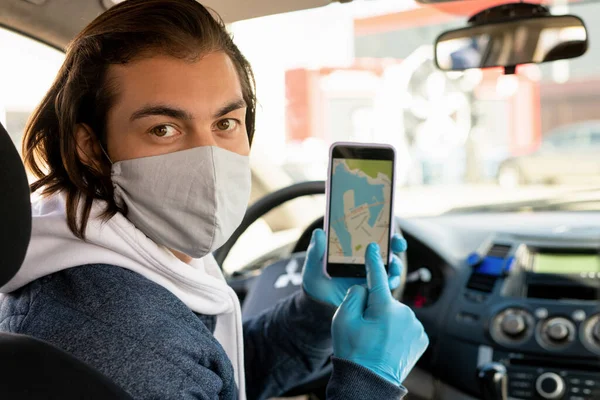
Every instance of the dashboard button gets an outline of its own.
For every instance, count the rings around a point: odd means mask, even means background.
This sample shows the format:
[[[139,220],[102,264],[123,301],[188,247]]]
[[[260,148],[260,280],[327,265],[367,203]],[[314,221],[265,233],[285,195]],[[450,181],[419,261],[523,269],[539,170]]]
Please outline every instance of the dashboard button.
[[[573,342],[575,338],[576,329],[574,324],[568,319],[561,317],[555,317],[539,323],[536,333],[536,337],[539,344],[543,347],[551,350],[563,348]]]
[[[535,325],[535,320],[532,314],[528,311],[521,308],[511,307],[505,309],[494,316],[490,325],[490,333],[492,337],[496,342],[513,346],[523,343],[530,339],[533,333]]]
[[[554,341],[559,342],[564,340],[568,338],[569,334],[569,328],[564,322],[560,321],[556,321],[551,323],[547,325],[547,331],[548,337]]]
[[[529,382],[525,381],[511,381],[509,386],[514,387],[512,388],[530,389],[532,386],[533,385]]]
[[[523,379],[528,380],[533,379],[534,375],[529,373],[518,372],[510,375],[510,377],[514,378],[515,379]]]
[[[536,390],[539,395],[545,399],[558,399],[562,397],[565,391],[565,385],[563,380],[560,376],[555,373],[548,372],[539,376],[536,382]]]
[[[503,332],[510,336],[519,336],[524,332],[526,328],[526,324],[525,320],[522,315],[514,314],[508,314],[504,316],[501,322],[501,327]]]
[[[534,393],[530,391],[519,390],[515,390],[511,392],[512,396],[522,399],[527,399],[532,398]]]
[[[545,308],[539,308],[535,310],[535,316],[539,319],[544,319],[548,317],[548,310]]]
[[[581,310],[575,310],[572,314],[571,316],[574,321],[581,322],[585,320],[586,316],[586,315],[585,311]]]

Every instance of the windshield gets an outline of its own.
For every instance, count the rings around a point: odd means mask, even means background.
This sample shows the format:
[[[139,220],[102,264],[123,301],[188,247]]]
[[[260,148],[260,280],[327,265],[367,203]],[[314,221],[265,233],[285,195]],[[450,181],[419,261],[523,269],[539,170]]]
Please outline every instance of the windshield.
[[[253,155],[256,171],[266,171],[270,190],[305,180],[326,179],[327,148],[335,141],[361,141],[393,144],[398,149],[396,213],[402,216],[432,215],[459,208],[481,205],[533,202],[600,185],[600,116],[596,111],[600,101],[600,74],[596,65],[600,58],[600,4],[589,4],[553,7],[553,14],[571,13],[581,16],[587,25],[591,39],[588,54],[575,60],[523,66],[512,76],[505,76],[500,69],[445,73],[437,70],[433,63],[433,43],[439,34],[449,29],[465,26],[468,15],[480,11],[475,2],[464,2],[459,15],[409,1],[404,2],[380,0],[335,4],[323,8],[238,22],[231,26],[235,39],[255,68],[260,106]],[[272,176],[273,165],[286,174],[279,179]],[[478,211],[491,211],[495,207],[478,207]]]

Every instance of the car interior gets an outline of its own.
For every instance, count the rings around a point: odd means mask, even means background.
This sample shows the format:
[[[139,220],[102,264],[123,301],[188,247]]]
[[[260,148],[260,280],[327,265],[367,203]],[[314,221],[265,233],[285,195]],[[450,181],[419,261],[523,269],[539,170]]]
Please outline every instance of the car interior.
[[[594,52],[600,24],[600,2],[579,0],[520,2],[488,0],[346,0],[338,2],[327,0],[202,0],[225,20],[244,50],[244,33],[255,27],[265,37],[280,18],[296,19],[294,29],[311,29],[301,24],[323,10],[323,21],[336,13],[351,21],[339,29],[357,34],[352,52],[366,54],[361,65],[310,68],[270,61],[257,61],[259,101],[261,84],[289,95],[297,83],[292,77],[303,75],[322,80],[318,87],[331,91],[366,76],[364,84],[380,78],[373,104],[360,108],[358,99],[335,95],[336,102],[310,104],[313,111],[324,108],[339,116],[322,123],[334,130],[348,128],[339,121],[352,119],[358,134],[344,139],[401,143],[400,157],[409,158],[396,186],[398,200],[393,228],[408,241],[403,281],[393,296],[412,308],[429,337],[431,345],[404,383],[412,400],[600,399],[600,185],[600,155],[591,140],[567,150],[555,145],[550,158],[535,147],[552,137],[595,118],[600,100],[600,85],[594,87]],[[214,255],[240,299],[244,317],[256,315],[301,288],[294,278],[300,274],[313,229],[324,226],[325,175],[318,157],[291,173],[298,166],[283,161],[253,168],[253,199],[239,229]],[[0,333],[0,397],[5,398],[130,398],[118,385],[62,350],[29,336]],[[19,155],[18,133],[12,131],[3,85],[10,77],[0,80],[0,209],[1,286],[15,275],[23,261],[31,232],[31,208],[28,178]],[[119,1],[113,0],[0,0],[0,28],[63,52],[71,39],[96,16]],[[313,152],[327,158],[325,147],[310,147],[314,133],[300,133],[290,120],[308,118],[309,109],[300,107],[290,119],[280,119],[292,152]],[[323,400],[331,368],[328,364],[323,371],[281,397]],[[377,129],[389,129],[389,135],[361,134],[370,112]],[[244,247],[260,241],[277,243],[243,259]],[[402,48],[405,55],[394,59],[380,50],[387,46]],[[503,128],[508,132],[503,138],[480,147],[486,135],[493,136]],[[448,109],[448,115],[420,118],[434,109]],[[19,66],[22,60],[3,57],[1,63]],[[258,150],[262,161],[269,161],[267,145]],[[262,105],[265,115],[275,100],[266,99]],[[506,150],[500,161],[492,155],[500,147]],[[224,267],[233,258],[241,260],[236,268]],[[313,41],[297,51],[309,55]],[[342,112],[352,100],[352,118]],[[280,79],[268,86],[277,66]],[[330,53],[315,50],[315,57],[329,57]],[[254,48],[248,52],[250,61],[260,53]],[[390,117],[403,111],[402,123]],[[258,125],[257,136],[271,124]],[[327,145],[341,137],[329,135]],[[426,43],[412,46],[423,36]],[[402,81],[408,67],[410,79]],[[447,94],[436,92],[443,85]],[[504,107],[508,114],[495,114]],[[437,209],[425,212],[418,207]]]

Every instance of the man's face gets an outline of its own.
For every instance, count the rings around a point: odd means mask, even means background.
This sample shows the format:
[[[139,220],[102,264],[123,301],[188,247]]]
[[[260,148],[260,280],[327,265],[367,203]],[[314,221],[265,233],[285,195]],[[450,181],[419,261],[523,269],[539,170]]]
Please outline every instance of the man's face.
[[[240,81],[233,63],[225,53],[217,52],[205,56],[194,62],[163,56],[144,58],[124,65],[110,66],[109,77],[117,92],[116,100],[107,116],[107,151],[113,162],[170,153],[201,146],[216,146],[243,155],[249,155],[249,142],[245,124],[246,106],[243,100]]]

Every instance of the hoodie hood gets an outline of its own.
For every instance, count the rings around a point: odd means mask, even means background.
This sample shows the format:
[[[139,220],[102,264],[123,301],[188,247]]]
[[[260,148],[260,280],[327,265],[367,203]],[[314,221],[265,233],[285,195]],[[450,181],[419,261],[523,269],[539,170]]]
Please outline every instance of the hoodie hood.
[[[18,273],[6,284],[0,288],[0,293],[8,293],[18,289],[37,279],[66,269],[88,264],[109,264],[131,270],[162,286],[171,292],[196,313],[217,316],[215,336],[226,352],[234,367],[240,398],[244,400],[243,339],[240,304],[236,294],[227,284],[216,262],[211,254],[199,259],[195,259],[189,264],[182,262],[166,248],[155,243],[134,226],[129,220],[119,213],[104,223],[99,217],[104,205],[99,201],[94,204],[86,230],[86,241],[79,239],[70,230],[67,224],[65,198],[61,193],[39,200],[32,205],[32,235],[25,259]]]

